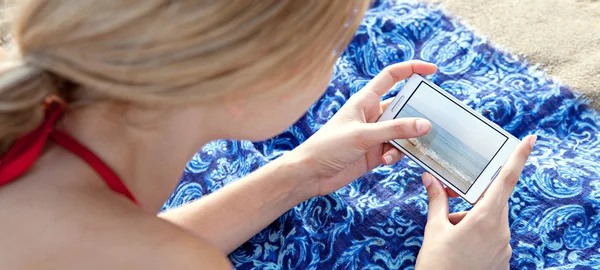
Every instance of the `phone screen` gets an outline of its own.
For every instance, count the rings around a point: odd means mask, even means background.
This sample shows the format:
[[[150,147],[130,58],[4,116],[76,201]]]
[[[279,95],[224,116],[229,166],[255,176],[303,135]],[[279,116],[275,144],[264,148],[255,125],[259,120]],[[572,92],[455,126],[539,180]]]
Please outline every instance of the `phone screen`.
[[[432,130],[426,135],[419,138],[394,140],[397,144],[440,176],[459,190],[466,194],[477,179],[509,138],[498,131],[492,126],[476,117],[470,112],[463,108],[454,101],[445,96],[426,82],[422,81],[410,96],[394,118],[411,117],[427,118],[432,124]]]

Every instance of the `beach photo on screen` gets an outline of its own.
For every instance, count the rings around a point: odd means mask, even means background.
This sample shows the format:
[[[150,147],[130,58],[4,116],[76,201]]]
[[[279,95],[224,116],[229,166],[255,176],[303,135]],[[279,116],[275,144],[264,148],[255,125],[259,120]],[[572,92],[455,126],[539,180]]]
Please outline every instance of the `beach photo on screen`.
[[[395,118],[416,117],[428,119],[432,125],[431,131],[425,136],[403,140],[395,140],[399,145],[428,167],[465,194],[507,139],[506,137],[456,104],[452,101],[424,83],[421,84],[400,111]]]

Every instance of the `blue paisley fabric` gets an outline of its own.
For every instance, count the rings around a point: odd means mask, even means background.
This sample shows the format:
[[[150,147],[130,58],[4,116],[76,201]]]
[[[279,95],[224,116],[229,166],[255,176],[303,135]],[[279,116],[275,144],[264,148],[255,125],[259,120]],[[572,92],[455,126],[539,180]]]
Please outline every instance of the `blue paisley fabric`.
[[[498,49],[437,8],[420,4],[384,0],[375,2],[365,18],[350,45],[337,62],[332,80],[326,93],[301,119],[282,134],[264,142],[232,141],[219,140],[208,144],[190,161],[177,189],[165,205],[165,209],[180,205],[217,190],[227,184],[237,180],[300,144],[316,131],[354,94],[387,65],[412,59],[420,59],[436,63],[440,69],[430,79],[477,111],[491,110],[487,117],[520,139],[531,133],[539,136],[537,145],[510,201],[510,221],[514,253],[511,262],[512,269],[600,269],[600,115],[588,108],[584,100],[518,57]],[[237,269],[412,269],[423,239],[427,208],[427,198],[419,176],[424,170],[406,158],[395,166],[378,168],[331,195],[311,199],[290,210],[229,256]],[[469,210],[469,205],[459,199],[451,199],[451,211]],[[393,97],[404,83],[400,83],[385,98]]]

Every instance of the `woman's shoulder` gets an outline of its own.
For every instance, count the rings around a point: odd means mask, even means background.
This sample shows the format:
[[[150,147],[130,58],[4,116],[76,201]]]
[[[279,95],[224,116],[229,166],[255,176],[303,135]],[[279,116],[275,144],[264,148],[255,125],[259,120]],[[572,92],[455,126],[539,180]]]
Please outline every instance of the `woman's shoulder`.
[[[31,198],[17,202],[9,199],[12,195],[1,198],[0,214],[3,218],[0,228],[0,263],[8,269],[205,269],[232,269],[224,254],[205,241],[154,215],[145,213],[133,206],[129,207],[119,203],[98,204],[75,194],[45,196],[54,192],[36,193],[31,189]]]

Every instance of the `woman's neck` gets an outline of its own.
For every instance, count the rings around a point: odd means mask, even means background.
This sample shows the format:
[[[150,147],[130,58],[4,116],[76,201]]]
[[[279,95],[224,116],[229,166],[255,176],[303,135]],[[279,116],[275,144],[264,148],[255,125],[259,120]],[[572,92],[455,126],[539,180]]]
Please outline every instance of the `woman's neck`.
[[[153,110],[145,110],[130,108],[120,110],[109,104],[96,104],[72,110],[67,113],[61,123],[60,127],[87,147],[111,168],[121,179],[134,195],[143,209],[149,212],[157,213],[175,188],[188,161],[203,145],[212,140],[220,137],[219,134],[211,134],[207,132],[199,132],[210,130],[206,128],[210,124],[205,122],[205,128],[200,128],[203,113],[201,109]],[[88,167],[79,170],[93,170]],[[96,186],[100,188],[109,188],[105,186]],[[190,121],[184,121],[190,116]]]

